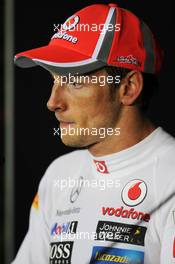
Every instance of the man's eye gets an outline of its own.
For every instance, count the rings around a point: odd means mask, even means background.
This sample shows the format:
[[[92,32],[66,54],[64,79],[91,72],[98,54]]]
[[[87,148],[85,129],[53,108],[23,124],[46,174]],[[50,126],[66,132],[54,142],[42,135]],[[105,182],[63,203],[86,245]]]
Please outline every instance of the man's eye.
[[[79,89],[83,87],[83,84],[81,83],[75,82],[70,83],[68,84],[74,88]]]

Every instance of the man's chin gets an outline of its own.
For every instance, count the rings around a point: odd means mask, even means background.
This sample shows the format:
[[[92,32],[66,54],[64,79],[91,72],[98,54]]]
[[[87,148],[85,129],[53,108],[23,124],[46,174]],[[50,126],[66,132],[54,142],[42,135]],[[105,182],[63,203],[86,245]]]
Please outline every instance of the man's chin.
[[[94,143],[90,143],[89,140],[84,137],[72,136],[68,135],[70,136],[62,136],[61,139],[62,143],[67,146],[70,147],[78,148],[82,148],[87,147],[93,144]]]

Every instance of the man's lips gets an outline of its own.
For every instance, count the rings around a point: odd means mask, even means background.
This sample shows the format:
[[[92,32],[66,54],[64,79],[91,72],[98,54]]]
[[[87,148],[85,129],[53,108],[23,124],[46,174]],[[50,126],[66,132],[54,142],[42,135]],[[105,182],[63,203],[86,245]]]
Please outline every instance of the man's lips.
[[[56,116],[56,119],[61,123],[74,123],[74,122],[67,119],[60,118]]]
[[[68,127],[76,123],[73,122],[69,122],[65,121],[67,122],[63,121],[60,121],[60,127]]]
[[[61,125],[62,124],[73,124],[75,122],[65,121],[59,121]]]
[[[60,117],[56,115],[55,115],[57,119],[60,123],[60,127],[67,127],[72,125],[76,123],[68,119]]]

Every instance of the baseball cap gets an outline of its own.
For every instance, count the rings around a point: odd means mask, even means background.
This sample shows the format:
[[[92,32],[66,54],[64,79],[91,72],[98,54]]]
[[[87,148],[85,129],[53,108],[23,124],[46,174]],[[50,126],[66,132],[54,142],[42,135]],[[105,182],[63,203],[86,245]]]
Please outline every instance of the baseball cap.
[[[163,52],[150,29],[145,23],[131,12],[125,9],[120,8],[117,4],[113,3],[109,4],[94,4],[86,7],[77,12],[66,20],[64,24],[53,35],[50,40],[48,45],[18,53],[14,58],[15,64],[23,68],[33,67],[39,65],[50,71],[61,74],[84,74],[101,68],[105,66],[111,66],[125,68],[133,70],[137,70],[142,72],[155,74],[158,73],[161,67],[163,59]]]

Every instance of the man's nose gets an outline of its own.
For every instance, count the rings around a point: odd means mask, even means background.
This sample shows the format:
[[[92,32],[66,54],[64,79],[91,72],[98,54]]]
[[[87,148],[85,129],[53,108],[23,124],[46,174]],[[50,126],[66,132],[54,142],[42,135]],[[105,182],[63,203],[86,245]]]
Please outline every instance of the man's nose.
[[[54,85],[52,89],[52,91],[49,99],[47,103],[47,108],[51,111],[64,111],[66,107],[65,103],[64,94],[64,90],[63,92],[64,88],[63,87],[59,87]]]

